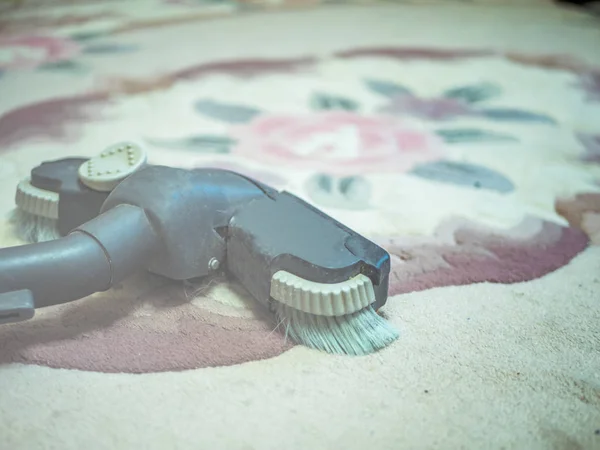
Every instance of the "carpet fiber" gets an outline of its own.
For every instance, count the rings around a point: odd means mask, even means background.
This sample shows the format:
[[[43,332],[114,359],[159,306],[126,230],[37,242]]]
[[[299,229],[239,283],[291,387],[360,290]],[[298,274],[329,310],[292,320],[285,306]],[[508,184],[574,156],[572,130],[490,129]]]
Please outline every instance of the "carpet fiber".
[[[544,2],[365,2],[350,4],[307,2],[215,2],[142,0],[134,2],[23,2],[4,10],[0,27],[0,245],[21,244],[8,223],[17,182],[40,162],[70,156],[91,157],[118,140],[135,140],[146,146],[151,163],[187,168],[216,167],[231,169],[297,195],[383,246],[392,256],[390,297],[382,313],[400,330],[400,338],[386,349],[366,357],[333,356],[292,344],[276,328],[277,322],[234,281],[222,276],[204,282],[180,284],[142,273],[105,293],[38,311],[34,320],[0,327],[0,433],[3,449],[217,448],[236,449],[377,448],[600,449],[600,52],[600,21]]]

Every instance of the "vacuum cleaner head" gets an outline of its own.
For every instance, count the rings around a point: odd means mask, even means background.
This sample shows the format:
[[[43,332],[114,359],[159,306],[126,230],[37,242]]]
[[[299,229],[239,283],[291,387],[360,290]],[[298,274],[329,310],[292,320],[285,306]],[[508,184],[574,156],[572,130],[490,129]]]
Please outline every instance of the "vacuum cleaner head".
[[[17,190],[17,207],[24,212],[57,221],[59,239],[0,250],[0,323],[31,319],[36,308],[78,299],[96,292],[107,290],[136,270],[143,269],[176,280],[204,277],[218,270],[225,270],[239,280],[252,296],[273,312],[287,335],[297,342],[330,352],[353,354],[371,353],[398,338],[396,330],[377,313],[387,300],[390,258],[385,250],[288,192],[278,192],[270,187],[234,172],[216,169],[186,170],[168,167],[146,165],[145,153],[133,143],[123,143],[109,148],[98,157],[90,160],[74,158],[45,163],[34,169],[31,178]]]
[[[17,187],[15,199],[16,207],[11,220],[15,233],[28,242],[43,242],[67,235],[74,228],[97,216],[108,195],[117,184],[128,176],[145,166],[147,159],[145,150],[138,144],[131,142],[120,142],[107,148],[94,158],[69,158],[45,162],[32,169],[29,177],[21,181]]]

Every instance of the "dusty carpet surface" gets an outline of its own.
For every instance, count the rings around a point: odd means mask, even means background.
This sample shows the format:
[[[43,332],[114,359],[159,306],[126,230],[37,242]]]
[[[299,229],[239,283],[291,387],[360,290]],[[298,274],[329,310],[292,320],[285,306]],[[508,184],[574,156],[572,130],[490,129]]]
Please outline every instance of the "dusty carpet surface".
[[[276,322],[234,281],[222,276],[205,283],[177,284],[149,275],[138,275],[105,293],[40,311],[32,321],[0,327],[0,449],[224,448],[229,449],[389,449],[600,449],[600,29],[598,20],[574,10],[557,9],[546,2],[364,2],[336,4],[325,2],[213,2],[144,0],[133,2],[25,2],[1,10],[0,25],[0,245],[21,245],[8,221],[16,185],[39,162],[70,156],[91,157],[118,140],[135,140],[146,146],[151,163],[187,168],[218,167],[239,171],[280,189],[287,189],[383,246],[392,256],[390,296],[383,312],[400,331],[398,342],[368,357],[333,356],[292,344],[276,329]]]

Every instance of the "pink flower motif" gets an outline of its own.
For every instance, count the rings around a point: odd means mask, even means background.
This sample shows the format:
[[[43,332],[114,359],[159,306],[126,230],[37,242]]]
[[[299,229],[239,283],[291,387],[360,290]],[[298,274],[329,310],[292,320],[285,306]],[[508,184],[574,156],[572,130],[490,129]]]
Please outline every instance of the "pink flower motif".
[[[72,41],[50,36],[30,36],[0,37],[0,70],[13,69],[29,69],[37,67],[43,64],[69,59],[76,55],[80,52],[80,46]]]
[[[238,128],[232,136],[239,141],[233,152],[243,156],[251,157],[276,166],[283,164],[294,167],[318,170],[340,175],[371,172],[407,171],[416,164],[441,158],[443,154],[443,143],[437,136],[392,117],[367,117],[348,112],[324,112],[305,116],[299,115],[278,115],[260,116],[248,125]]]
[[[460,100],[451,98],[437,98],[425,99],[416,97],[410,96],[399,96],[392,99],[392,102],[382,109],[382,112],[398,115],[403,113],[407,113],[413,116],[434,120],[443,120],[453,118],[457,116],[468,115],[474,113],[473,109],[466,103]]]

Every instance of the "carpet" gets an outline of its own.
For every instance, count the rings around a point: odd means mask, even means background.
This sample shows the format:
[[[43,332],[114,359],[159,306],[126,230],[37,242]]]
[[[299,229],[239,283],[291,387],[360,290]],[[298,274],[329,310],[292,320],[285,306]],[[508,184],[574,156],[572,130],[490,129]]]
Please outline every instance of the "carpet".
[[[385,448],[600,449],[600,53],[600,23],[594,17],[543,2],[355,2],[226,2],[183,0],[133,2],[23,2],[4,10],[0,23],[0,242],[4,247],[21,244],[8,223],[17,182],[40,162],[70,156],[91,157],[118,140],[136,140],[146,147],[151,163],[187,168],[218,167],[236,171],[295,194],[383,246],[391,255],[390,297],[382,312],[400,331],[399,341],[368,357],[334,356],[294,345],[275,329],[277,323],[234,281],[222,276],[204,282],[174,283],[142,273],[104,293],[39,311],[34,320],[0,327],[0,443],[7,449],[223,448],[227,449]]]

